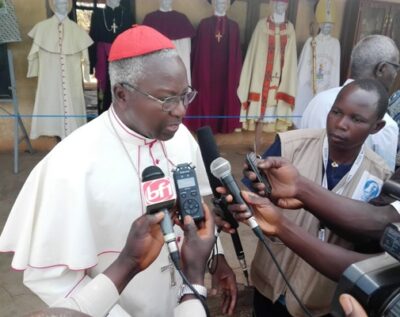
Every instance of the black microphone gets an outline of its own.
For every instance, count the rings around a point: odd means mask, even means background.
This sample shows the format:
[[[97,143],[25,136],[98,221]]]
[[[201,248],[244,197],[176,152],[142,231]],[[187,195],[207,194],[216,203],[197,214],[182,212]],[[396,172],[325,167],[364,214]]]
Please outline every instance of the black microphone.
[[[382,189],[382,193],[386,194],[395,199],[400,200],[400,184],[397,182],[393,180],[388,180],[383,184]]]
[[[231,172],[231,167],[230,162],[220,156],[219,158],[217,158],[211,163],[210,168],[212,174],[221,181],[221,182],[229,191],[233,198],[233,201],[238,204],[245,204],[252,215],[253,213],[252,208],[245,202],[241,195],[239,186],[237,184]],[[261,236],[262,234],[261,230],[253,215],[247,219],[247,223],[256,234],[258,237],[261,232]]]
[[[210,127],[206,126],[197,130],[197,137],[202,157],[211,188],[214,196],[213,203],[221,212],[220,216],[231,225],[232,228],[237,229],[239,224],[228,209],[228,205],[225,199],[216,190],[216,188],[222,185],[218,178],[214,177],[210,170],[210,163],[220,156],[220,154]],[[249,285],[248,273],[248,269],[244,253],[239,234],[238,234],[237,230],[231,236],[237,258],[240,264],[248,285]]]
[[[227,208],[227,204],[224,198],[221,194],[216,191],[216,188],[222,186],[221,181],[211,173],[210,166],[213,161],[220,156],[220,154],[210,127],[207,126],[197,129],[197,136],[198,142],[208,178],[214,197],[213,204],[219,207],[222,214],[219,214],[222,218],[230,224],[232,228],[237,229],[239,225],[236,219],[232,215]]]
[[[164,236],[164,241],[166,242],[172,261],[179,267],[179,252],[176,240],[176,237],[168,210],[174,206],[176,198],[175,191],[173,190],[173,186],[169,178],[165,176],[162,170],[156,166],[149,166],[143,170],[141,188],[143,195],[147,213],[152,214],[160,211],[164,213],[164,217],[160,225]]]

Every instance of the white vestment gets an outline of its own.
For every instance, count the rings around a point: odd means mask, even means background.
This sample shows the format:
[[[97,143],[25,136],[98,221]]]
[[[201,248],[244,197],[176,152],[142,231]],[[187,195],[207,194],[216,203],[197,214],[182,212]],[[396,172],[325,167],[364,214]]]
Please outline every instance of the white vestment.
[[[93,42],[87,33],[67,16],[61,23],[56,15],[37,24],[28,34],[34,41],[28,57],[29,67],[27,77],[38,77],[38,83],[33,114],[30,136],[33,140],[42,135],[51,136],[58,136],[63,139],[80,126],[86,123],[86,110],[83,92],[82,63],[88,68],[89,62],[87,49]]]
[[[340,43],[337,39],[329,35],[320,34],[315,37],[316,52],[315,73],[315,83],[316,93],[318,93],[331,88],[339,86],[340,74]],[[308,38],[304,46],[299,60],[297,76],[298,80],[297,92],[295,102],[295,106],[293,114],[293,122],[297,128],[300,126],[301,118],[302,114],[312,98],[314,97],[313,86],[313,67],[314,62],[313,57],[312,38]]]
[[[65,297],[76,296],[97,275],[102,272],[114,261],[125,244],[132,222],[146,211],[140,188],[142,170],[152,164],[161,168],[166,176],[172,176],[171,170],[179,163],[192,163],[195,167],[201,194],[206,196],[211,192],[198,145],[185,126],[181,125],[173,138],[165,142],[145,138],[127,128],[116,116],[111,106],[109,111],[77,130],[55,147],[31,172],[14,205],[0,238],[0,252],[15,251],[12,263],[13,269],[24,270],[24,284],[49,305],[54,305]],[[177,272],[171,269],[168,253],[165,246],[156,260],[144,271],[136,275],[120,295],[118,304],[113,307],[109,316],[172,316],[174,308],[177,304],[177,295],[181,282]],[[91,315],[97,308],[89,302],[82,310]],[[175,226],[178,241],[182,242],[183,232]],[[171,284],[176,277],[176,285]]]
[[[369,135],[365,143],[368,146],[376,153],[384,159],[391,170],[394,171],[396,158],[399,129],[395,121],[386,113],[383,118],[386,123],[384,127],[376,134]],[[316,95],[311,101],[304,112],[301,122],[300,128],[310,128],[314,129],[319,128],[325,128],[326,124],[327,116],[336,99],[337,96],[343,87],[353,81],[352,79],[348,79],[343,86],[329,89]]]

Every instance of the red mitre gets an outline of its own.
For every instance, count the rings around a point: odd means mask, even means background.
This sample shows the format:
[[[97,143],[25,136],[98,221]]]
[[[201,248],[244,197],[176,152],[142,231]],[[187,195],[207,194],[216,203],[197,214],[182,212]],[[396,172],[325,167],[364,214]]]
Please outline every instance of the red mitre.
[[[108,61],[111,62],[123,59],[135,57],[144,55],[164,49],[174,49],[175,47],[172,41],[154,29],[150,27],[142,25],[133,25],[133,27],[121,33],[114,41],[111,47]]]

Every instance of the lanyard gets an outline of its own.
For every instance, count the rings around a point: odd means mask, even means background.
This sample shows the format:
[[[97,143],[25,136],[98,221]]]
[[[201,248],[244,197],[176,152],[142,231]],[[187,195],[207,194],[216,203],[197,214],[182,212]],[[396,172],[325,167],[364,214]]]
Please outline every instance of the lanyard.
[[[357,157],[350,170],[345,177],[345,180],[343,185],[339,188],[335,190],[331,190],[337,194],[342,195],[345,187],[352,179],[360,167],[362,162],[364,158],[364,147],[363,145]],[[327,175],[327,167],[329,155],[329,150],[327,136],[325,136],[323,144],[323,150],[322,150],[324,169],[324,174],[322,182],[322,186],[327,189],[328,188]]]
[[[358,155],[349,172],[346,174],[344,184],[339,188],[335,190],[331,190],[337,194],[342,195],[345,187],[352,179],[355,174],[358,170],[364,158],[364,150],[363,145]],[[329,150],[327,136],[325,136],[323,144],[322,154],[323,158],[324,170],[324,174],[322,184],[324,188],[328,189],[327,174],[327,168],[329,156]],[[325,241],[325,227],[321,222],[318,231],[318,237],[321,241]]]

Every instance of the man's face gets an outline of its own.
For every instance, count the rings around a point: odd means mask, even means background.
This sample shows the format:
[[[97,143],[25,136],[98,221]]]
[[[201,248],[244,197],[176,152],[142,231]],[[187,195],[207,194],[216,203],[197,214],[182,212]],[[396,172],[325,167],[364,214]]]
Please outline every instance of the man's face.
[[[361,147],[368,135],[378,132],[381,127],[381,121],[377,117],[377,105],[378,97],[375,91],[366,91],[356,86],[344,87],[345,90],[339,99],[337,99],[328,114],[327,121],[327,133],[329,144],[337,149],[346,150]]]
[[[149,98],[135,91],[127,91],[126,109],[124,111],[125,124],[133,130],[147,137],[164,141],[172,138],[176,132],[186,112],[186,109],[181,102],[176,108],[169,112],[164,112],[160,103]],[[149,63],[144,66],[144,77],[135,85],[138,89],[160,99],[172,96],[182,95],[186,90],[188,85],[185,67],[179,57],[165,58],[166,59],[154,58]]]
[[[67,15],[68,13],[68,0],[54,0],[54,4],[55,12],[61,15]]]

